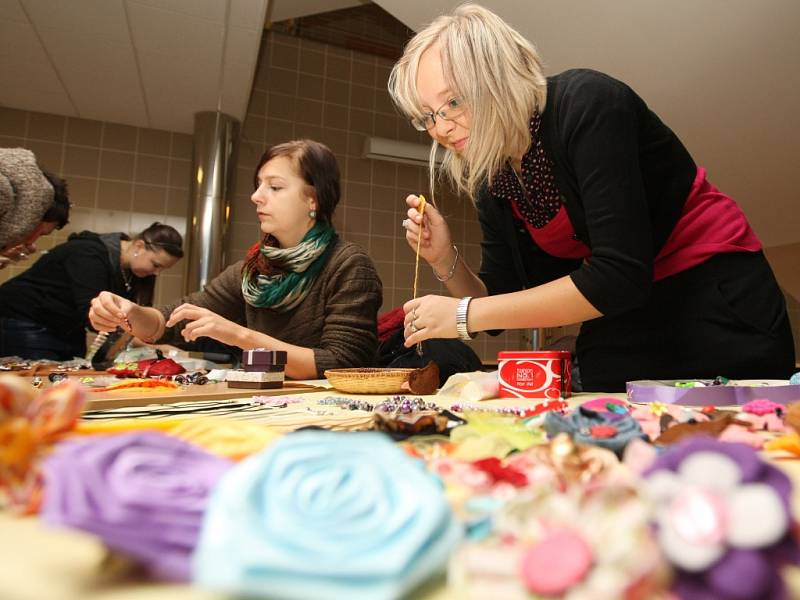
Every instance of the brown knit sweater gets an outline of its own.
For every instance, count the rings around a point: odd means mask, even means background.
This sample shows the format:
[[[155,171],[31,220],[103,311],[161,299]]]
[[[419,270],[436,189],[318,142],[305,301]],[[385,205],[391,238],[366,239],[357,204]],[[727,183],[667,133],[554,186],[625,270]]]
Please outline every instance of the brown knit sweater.
[[[372,261],[362,249],[354,244],[339,240],[308,295],[300,305],[287,312],[278,312],[268,308],[256,308],[246,303],[241,292],[243,260],[231,265],[207,285],[203,291],[196,292],[172,304],[159,308],[167,320],[175,308],[185,302],[209,309],[225,318],[288,343],[313,349],[318,377],[322,379],[325,369],[374,366],[377,353],[377,314],[382,302],[382,286]],[[188,322],[184,321],[166,331],[158,343],[184,345],[180,333]]]
[[[37,226],[46,212],[53,203],[54,190],[37,165],[33,152],[23,148],[0,148],[0,249],[6,246],[21,243]]]

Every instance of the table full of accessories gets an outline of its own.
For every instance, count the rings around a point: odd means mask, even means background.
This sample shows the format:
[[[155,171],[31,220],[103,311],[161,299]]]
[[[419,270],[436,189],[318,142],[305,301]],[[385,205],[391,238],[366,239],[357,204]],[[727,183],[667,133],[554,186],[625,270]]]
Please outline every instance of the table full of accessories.
[[[703,402],[702,394],[678,405],[658,393],[639,403],[632,394],[576,394],[567,399],[482,398],[464,393],[464,382],[428,396],[345,394],[318,380],[286,390],[229,394],[213,382],[204,394],[184,385],[179,396],[141,394],[136,402],[104,404],[75,381],[46,383],[34,394],[1,377],[0,478],[5,506],[0,512],[0,597],[4,600],[220,600],[233,597],[371,600],[396,598],[451,599],[727,599],[800,597],[800,461],[800,385],[783,385],[784,398],[757,393],[733,408]]]

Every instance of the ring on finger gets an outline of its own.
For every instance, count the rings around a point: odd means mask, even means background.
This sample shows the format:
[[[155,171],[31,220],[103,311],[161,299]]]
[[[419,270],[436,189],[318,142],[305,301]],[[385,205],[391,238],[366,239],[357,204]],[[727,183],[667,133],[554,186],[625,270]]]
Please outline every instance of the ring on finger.
[[[410,328],[412,333],[415,333],[419,330],[415,324],[415,323],[413,320],[410,324]]]
[[[409,221],[409,219],[404,219],[402,222],[402,226],[404,229],[408,229]]]
[[[412,321],[415,321],[418,317],[416,312],[416,308],[413,308],[411,312],[412,317]]]

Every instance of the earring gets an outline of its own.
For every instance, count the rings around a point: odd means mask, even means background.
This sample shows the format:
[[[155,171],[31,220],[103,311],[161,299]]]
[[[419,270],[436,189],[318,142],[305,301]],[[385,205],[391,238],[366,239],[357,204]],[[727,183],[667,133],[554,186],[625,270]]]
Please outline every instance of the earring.
[[[133,257],[138,257],[138,252],[134,252],[133,255]]]
[[[313,209],[312,209],[308,212],[308,216],[313,219],[315,219],[317,215],[317,211]]]

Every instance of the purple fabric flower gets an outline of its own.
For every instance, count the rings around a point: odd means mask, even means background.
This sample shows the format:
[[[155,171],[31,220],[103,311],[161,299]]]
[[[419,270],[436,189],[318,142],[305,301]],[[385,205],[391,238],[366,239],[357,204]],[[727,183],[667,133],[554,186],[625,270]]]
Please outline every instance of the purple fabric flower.
[[[98,536],[111,548],[125,553],[139,560],[156,576],[179,581],[189,580],[190,557],[198,538],[204,512],[211,489],[232,463],[185,442],[157,432],[142,431],[112,436],[100,436],[61,443],[44,464],[45,488],[42,516],[47,523],[85,530]]]
[[[785,563],[800,563],[800,548],[792,532],[791,483],[783,471],[761,460],[754,450],[744,445],[727,443],[706,437],[695,437],[674,446],[658,457],[646,473],[646,488],[654,502],[659,542],[664,553],[676,569],[674,591],[683,600],[743,600],[753,598],[776,600],[787,598],[780,570]]]

